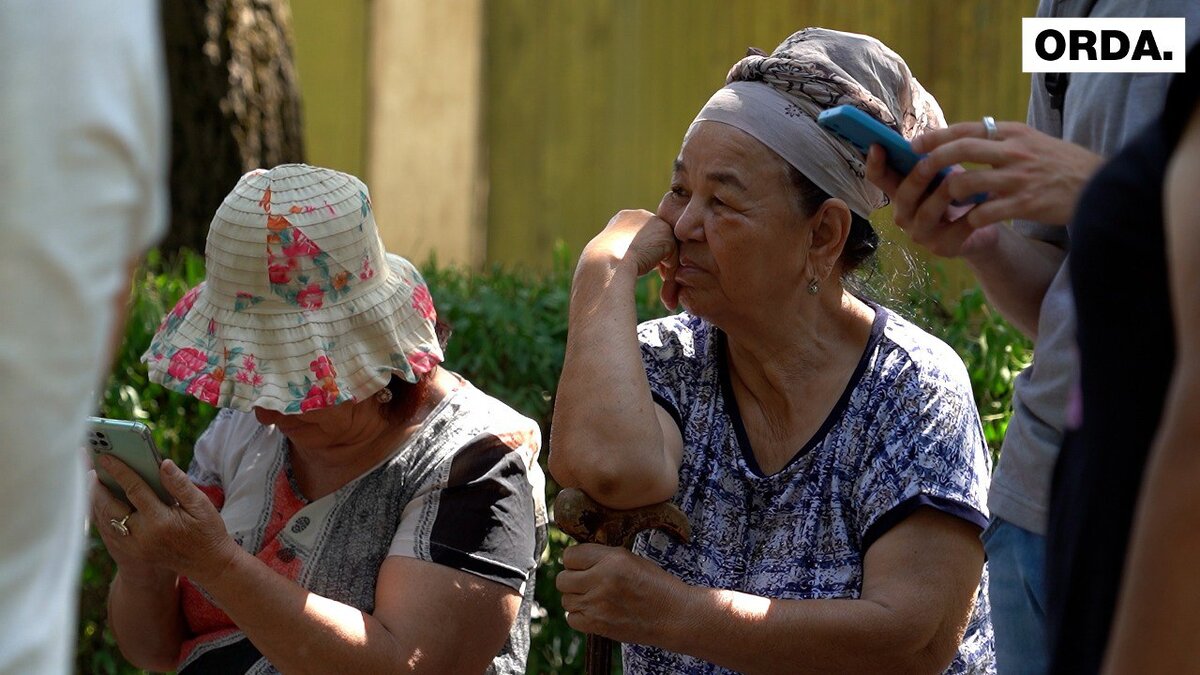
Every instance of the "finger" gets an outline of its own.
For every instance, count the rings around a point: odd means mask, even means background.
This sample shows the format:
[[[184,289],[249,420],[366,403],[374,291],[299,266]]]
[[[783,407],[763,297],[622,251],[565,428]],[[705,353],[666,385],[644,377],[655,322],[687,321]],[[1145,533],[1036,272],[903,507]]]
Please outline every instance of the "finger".
[[[914,167],[912,172],[902,181],[893,198],[893,213],[897,224],[903,229],[908,230],[915,225],[914,221],[920,208],[925,200],[932,179],[936,172],[930,172],[930,165],[923,160]]]
[[[962,251],[964,255],[986,251],[993,250],[997,244],[999,236],[999,225],[994,224],[990,225],[986,225],[972,231],[964,241],[962,245]]]
[[[1009,171],[1002,171],[987,169],[978,169],[970,170],[960,169],[949,176],[946,180],[951,198],[955,200],[963,200],[981,192],[987,194],[989,198],[1004,196],[1019,188],[1020,180]]]
[[[997,168],[1003,167],[1026,157],[1015,155],[1012,146],[1001,142],[972,138],[967,138],[943,145],[929,152],[926,159],[939,167],[951,166],[965,163],[982,164]]]
[[[134,471],[123,462],[110,455],[102,455],[98,460],[103,468],[115,479],[125,492],[127,498],[135,510],[153,513],[165,507],[147,483]]]
[[[945,215],[951,201],[947,185],[944,182],[924,199],[914,215],[912,224],[908,230],[911,237],[920,244],[927,244],[945,236]]]
[[[206,510],[215,508],[207,496],[197,488],[184,471],[170,459],[164,459],[160,467],[160,478],[165,489],[179,504],[188,514],[197,515]]]
[[[978,206],[969,213],[966,220],[971,227],[978,228],[1008,220],[1021,217],[1024,212],[1024,200],[1017,196],[1010,196],[1002,198],[991,199]]]
[[[663,283],[660,289],[659,297],[662,302],[669,310],[674,311],[678,302],[678,286],[674,280],[675,273],[678,267],[679,254],[677,245],[671,255],[659,263],[658,272]]]
[[[582,594],[588,590],[589,586],[584,572],[565,569],[556,575],[555,580],[555,586],[564,596],[569,595],[578,595]]]
[[[679,287],[673,278],[664,282],[660,292],[660,299],[664,305],[668,310],[673,311],[678,307],[679,299]]]
[[[574,570],[587,570],[618,549],[598,544],[585,543],[571,546],[563,551],[563,565],[565,569]]]
[[[886,165],[886,152],[879,146],[873,143],[868,152],[866,166],[866,178],[891,198],[896,192],[903,177]]]
[[[566,614],[567,623],[573,629],[582,633],[593,634],[594,624],[584,612],[577,610],[573,610]]]
[[[981,120],[979,121],[968,121],[956,123],[944,128],[931,130],[913,138],[911,142],[914,151],[921,153],[928,153],[945,144],[961,139],[969,138],[986,139],[986,128]],[[1002,122],[998,124],[998,130],[1007,128],[1011,123]]]
[[[562,606],[565,612],[577,612],[581,610],[583,603],[582,598],[578,595],[566,592],[562,592],[560,597]]]
[[[129,507],[114,496],[99,480],[95,470],[89,472],[89,484],[91,488],[90,502],[94,521],[98,523],[105,523],[111,518],[120,518],[130,511]]]

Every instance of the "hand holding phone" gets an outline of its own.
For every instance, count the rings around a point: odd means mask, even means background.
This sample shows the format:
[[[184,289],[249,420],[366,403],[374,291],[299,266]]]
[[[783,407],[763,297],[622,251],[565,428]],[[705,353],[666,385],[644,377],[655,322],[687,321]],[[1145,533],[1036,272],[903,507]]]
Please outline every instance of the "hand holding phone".
[[[165,489],[161,483],[159,469],[162,459],[155,445],[149,427],[140,422],[88,417],[87,422],[87,439],[98,479],[116,497],[132,507],[121,485],[94,460],[101,455],[110,455],[122,461],[143,479],[165,504],[174,504],[175,500]]]
[[[841,105],[822,111],[817,118],[817,123],[849,142],[865,157],[872,144],[879,144],[886,153],[888,166],[905,177],[925,155],[918,154],[912,149],[911,144],[898,133],[864,112],[850,105]],[[929,190],[934,190],[952,171],[952,167],[945,167],[930,181]],[[954,204],[961,205],[968,203],[979,204],[986,200],[986,193],[976,193]]]

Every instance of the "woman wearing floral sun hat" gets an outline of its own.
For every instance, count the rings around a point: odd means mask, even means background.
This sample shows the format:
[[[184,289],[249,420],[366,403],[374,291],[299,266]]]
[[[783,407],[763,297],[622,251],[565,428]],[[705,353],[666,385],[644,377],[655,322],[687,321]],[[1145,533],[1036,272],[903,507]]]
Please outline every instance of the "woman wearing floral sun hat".
[[[162,322],[144,359],[152,380],[224,409],[198,441],[187,475],[168,460],[160,473],[178,504],[163,505],[135,474],[117,461],[103,464],[128,492],[133,510],[96,483],[92,514],[119,569],[110,589],[109,620],[123,654],[141,668],[182,672],[473,672],[524,673],[535,565],[545,541],[544,479],[536,461],[541,439],[537,425],[438,364],[444,358],[433,301],[417,270],[405,259],[385,253],[377,233],[366,187],[354,176],[302,164],[245,174],[217,211],[206,245],[207,280],[182,299]]]

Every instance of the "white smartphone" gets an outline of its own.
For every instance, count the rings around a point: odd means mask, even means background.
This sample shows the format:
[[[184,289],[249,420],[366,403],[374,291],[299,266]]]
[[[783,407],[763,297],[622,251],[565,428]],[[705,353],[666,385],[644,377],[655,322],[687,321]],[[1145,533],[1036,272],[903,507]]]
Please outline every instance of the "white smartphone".
[[[99,455],[112,455],[126,464],[138,474],[166,504],[174,504],[175,500],[161,485],[159,469],[162,459],[155,445],[149,428],[142,422],[88,417],[87,442],[94,461]],[[98,464],[94,462],[98,480],[119,499],[130,505],[124,491],[114,478]]]

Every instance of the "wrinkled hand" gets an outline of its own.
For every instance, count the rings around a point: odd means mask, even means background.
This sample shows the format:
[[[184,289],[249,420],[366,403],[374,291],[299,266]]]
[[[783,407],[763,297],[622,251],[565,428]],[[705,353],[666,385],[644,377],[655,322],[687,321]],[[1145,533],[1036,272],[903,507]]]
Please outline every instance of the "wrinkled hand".
[[[964,122],[918,136],[913,142],[914,151],[930,154],[905,178],[886,167],[883,150],[873,147],[868,157],[867,177],[892,199],[895,221],[914,241],[938,255],[949,257],[973,255],[986,249],[997,240],[996,224],[1016,217],[1048,224],[1066,224],[1070,219],[1083,186],[1104,159],[1077,145],[1044,134],[1018,122],[999,122],[997,140],[987,140],[981,122]],[[988,193],[988,200],[972,209],[964,218],[951,223],[944,217],[951,200],[961,200],[980,192]],[[985,164],[989,167],[959,172],[947,177],[937,189],[926,194],[930,180],[943,168],[963,163]]]
[[[674,281],[674,271],[678,264],[677,242],[671,225],[651,212],[643,210],[622,210],[613,216],[604,229],[591,240],[585,249],[582,260],[596,256],[631,263],[639,277],[657,268],[664,283],[660,294],[665,305],[673,309],[677,304],[678,289]]]
[[[950,191],[954,179],[963,172],[948,177],[933,191],[928,190],[930,182],[940,169],[924,159],[905,178],[886,165],[886,151],[874,144],[868,152],[865,176],[888,196],[893,207],[893,218],[896,225],[906,232],[914,242],[938,256],[945,257],[959,257],[985,253],[997,240],[996,224],[976,227],[970,217],[983,205],[976,206],[964,217],[950,221],[947,212],[955,198]]]
[[[966,172],[951,177],[950,195],[957,200],[978,192],[987,192],[990,198],[967,217],[975,227],[1010,219],[1018,218],[1054,225],[1066,225],[1071,219],[1082,188],[1103,162],[1102,157],[1079,145],[1051,136],[1018,122],[1002,122],[997,125],[997,139],[987,141],[981,122],[965,122],[929,132],[914,140],[914,149],[920,153],[929,153],[927,160],[934,168],[967,162],[988,165],[992,168]]]
[[[556,577],[556,585],[562,596],[562,606],[567,612],[567,623],[578,631],[600,635],[622,642],[660,644],[664,627],[663,617],[670,603],[683,600],[688,588],[683,582],[650,561],[635,555],[623,548],[591,544],[580,544],[566,548],[563,553],[564,570]]]
[[[141,477],[120,460],[105,455],[97,461],[121,485],[135,510],[131,513],[129,507],[115,497],[92,475],[92,512],[95,525],[108,550],[119,567],[149,574],[167,572],[186,576],[200,583],[219,575],[239,549],[227,532],[219,514],[211,502],[171,460],[165,460],[160,467],[160,480],[165,488],[179,503],[170,506],[163,503]],[[120,519],[127,514],[131,515],[125,522],[130,534],[122,536],[110,523],[111,519]]]

